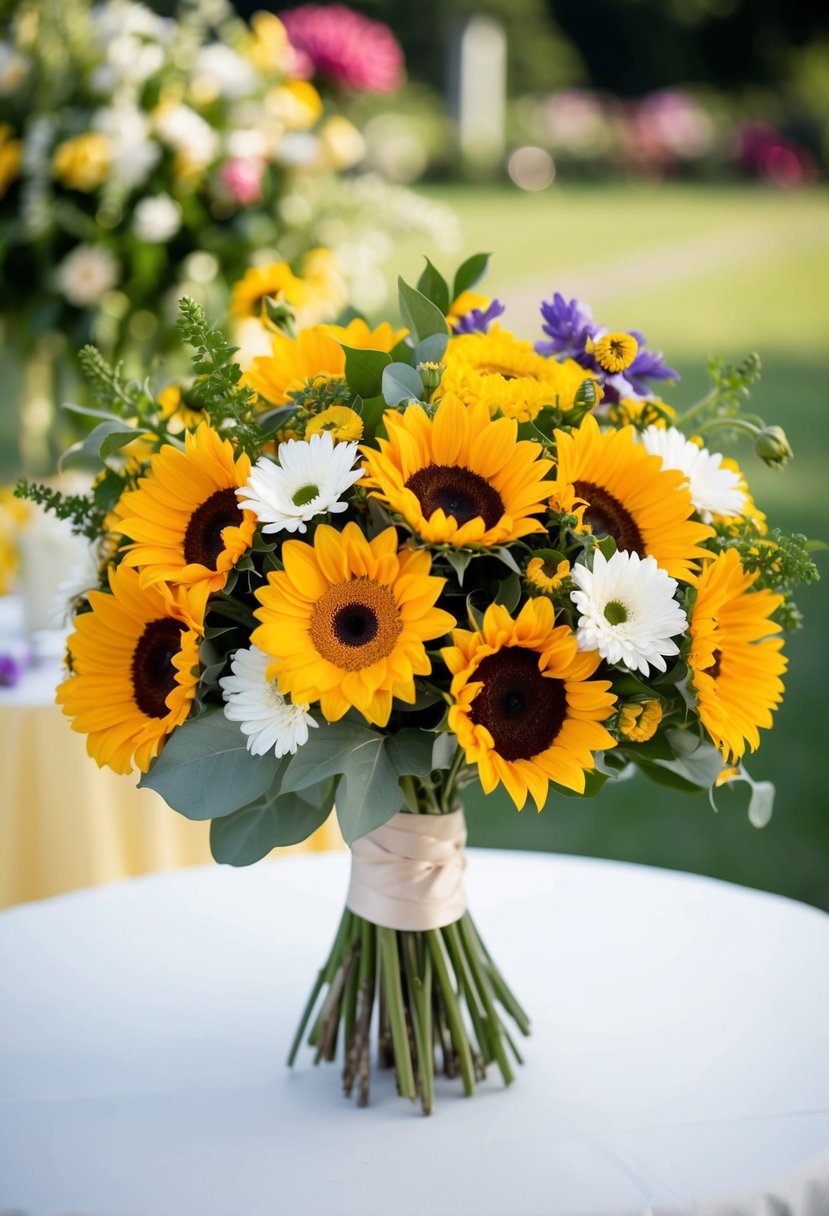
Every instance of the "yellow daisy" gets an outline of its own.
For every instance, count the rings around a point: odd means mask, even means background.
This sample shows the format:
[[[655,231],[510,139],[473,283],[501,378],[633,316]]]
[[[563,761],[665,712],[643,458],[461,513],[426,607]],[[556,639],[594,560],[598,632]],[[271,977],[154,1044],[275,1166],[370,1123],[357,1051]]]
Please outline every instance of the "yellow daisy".
[[[341,345],[322,325],[301,331],[295,339],[280,333],[273,334],[271,355],[255,357],[244,376],[242,383],[250,387],[266,401],[275,406],[288,403],[290,392],[298,391],[311,382],[343,377],[345,370],[345,354]]]
[[[353,706],[372,724],[387,725],[394,697],[411,704],[415,699],[414,677],[432,671],[423,642],[443,636],[456,622],[450,614],[434,606],[446,580],[430,576],[431,560],[426,551],[398,550],[397,531],[389,527],[369,542],[355,523],[348,523],[341,532],[325,524],[316,529],[313,545],[291,539],[282,546],[283,571],[268,575],[268,586],[256,592],[262,606],[255,613],[262,623],[253,633],[251,642],[275,658],[267,674],[277,678],[280,691],[297,703],[319,702],[326,720],[337,721]]]
[[[72,719],[72,729],[87,735],[87,752],[99,764],[122,774],[130,772],[134,762],[140,771],[146,771],[166,736],[188,717],[198,681],[199,645],[203,630],[201,607],[192,591],[183,588],[171,589],[163,585],[141,588],[139,574],[123,565],[109,572],[111,594],[92,590],[88,595],[91,611],[78,616],[67,646],[72,673],[57,689],[56,698],[64,713]]]
[[[551,561],[541,556],[537,556],[530,559],[527,565],[524,576],[527,583],[536,590],[551,594],[559,590],[570,574],[570,563],[566,559],[558,562]]]
[[[694,508],[682,472],[662,469],[661,457],[649,456],[635,440],[633,427],[601,432],[593,415],[587,415],[580,427],[570,433],[556,430],[557,452],[556,481],[552,496],[568,495],[570,486],[576,497],[589,503],[583,512],[583,521],[597,537],[612,535],[619,550],[636,551],[640,557],[650,555],[674,578],[693,581],[696,559],[711,556],[700,544],[713,535],[713,529],[691,519]]]
[[[354,318],[346,326],[330,325],[325,326],[326,331],[344,345],[353,349],[372,350],[389,353],[408,333],[406,328],[394,329],[389,322],[383,321],[372,329],[362,318]]]
[[[571,408],[580,385],[592,376],[573,360],[560,362],[537,354],[530,343],[516,339],[512,334],[494,325],[487,334],[464,335],[451,339],[444,358],[445,367],[438,395],[453,392],[469,405],[482,401],[494,416],[498,412],[521,421],[534,419],[544,405],[556,406],[563,411]]]
[[[638,352],[638,343],[635,337],[627,333],[611,332],[595,340],[587,339],[586,352],[591,353],[602,368],[611,373],[618,373],[629,367],[634,361]]]
[[[487,794],[502,782],[519,810],[530,793],[539,809],[545,804],[550,781],[582,794],[585,788],[585,772],[595,768],[593,753],[614,747],[616,743],[602,723],[611,714],[616,700],[608,681],[590,679],[601,662],[597,652],[579,652],[575,636],[567,626],[554,627],[554,606],[546,597],[535,597],[528,601],[514,621],[503,606],[491,605],[486,611],[480,631],[453,630],[452,645],[441,652],[452,677],[451,691],[455,700],[448,719],[469,764],[477,764],[481,785]]]
[[[222,589],[233,566],[252,544],[256,523],[256,515],[239,507],[235,489],[244,485],[250,474],[250,461],[246,455],[237,456],[231,442],[205,424],[186,434],[184,452],[167,444],[152,460],[149,474],[140,480],[137,488],[122,495],[119,505],[120,529],[133,543],[126,547],[125,564],[139,569],[143,587],[160,581],[197,587],[203,611],[208,595]]]
[[[357,441],[363,437],[363,423],[359,414],[354,410],[348,407],[335,405],[324,409],[307,423],[305,430],[305,438],[329,431],[335,441]]]
[[[493,547],[545,528],[533,515],[541,511],[551,486],[544,479],[553,462],[543,459],[540,445],[530,440],[517,441],[517,421],[507,418],[492,420],[484,403],[467,406],[455,395],[444,396],[432,419],[420,405],[411,405],[402,412],[388,410],[383,417],[389,438],[378,440],[379,450],[364,447],[365,486],[393,512],[399,514],[422,539],[433,544]]]
[[[657,698],[645,701],[628,703],[622,706],[619,716],[619,732],[626,738],[633,742],[646,742],[653,737],[662,719],[663,713],[661,703]]]
[[[758,575],[745,572],[735,550],[729,549],[707,564],[700,575],[689,624],[691,643],[688,659],[702,723],[728,764],[740,761],[747,745],[754,751],[759,744],[759,729],[772,727],[772,711],[780,704],[784,689],[781,677],[787,666],[782,639],[773,636],[781,631],[781,626],[769,618],[783,599],[769,590],[750,590]]]

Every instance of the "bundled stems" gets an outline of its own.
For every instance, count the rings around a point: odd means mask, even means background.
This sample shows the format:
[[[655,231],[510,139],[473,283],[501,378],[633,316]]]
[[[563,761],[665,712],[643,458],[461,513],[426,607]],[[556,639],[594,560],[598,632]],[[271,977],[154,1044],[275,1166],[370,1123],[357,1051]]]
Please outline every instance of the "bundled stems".
[[[293,1064],[305,1032],[319,1004],[308,1040],[316,1063],[335,1060],[339,1047],[343,1060],[343,1089],[347,1097],[356,1091],[358,1106],[368,1103],[371,1056],[370,1039],[374,1024],[377,1029],[377,1059],[380,1066],[394,1064],[400,1096],[419,1100],[424,1114],[430,1114],[434,1106],[434,1077],[441,1069],[448,1078],[460,1077],[464,1095],[469,1097],[494,1063],[506,1085],[515,1078],[506,1047],[521,1061],[502,1019],[504,1010],[524,1035],[529,1033],[529,1020],[484,947],[468,914],[446,927],[420,932],[406,932],[377,926],[346,910],[341,920],[329,957],[318,975],[291,1046],[288,1063]]]

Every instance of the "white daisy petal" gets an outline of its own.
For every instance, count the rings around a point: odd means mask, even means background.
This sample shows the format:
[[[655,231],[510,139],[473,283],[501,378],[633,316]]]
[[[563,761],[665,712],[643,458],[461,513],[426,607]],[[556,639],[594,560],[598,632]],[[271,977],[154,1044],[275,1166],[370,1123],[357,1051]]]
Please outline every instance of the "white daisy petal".
[[[661,456],[664,469],[677,470],[686,475],[689,491],[695,508],[705,523],[710,523],[714,515],[733,517],[741,515],[747,507],[746,496],[740,485],[740,476],[736,471],[722,467],[723,456],[719,453],[713,453],[693,443],[677,428],[650,426],[641,434],[641,442],[649,454]]]
[[[272,658],[255,646],[236,651],[231,663],[232,674],[219,679],[225,701],[224,714],[231,721],[238,722],[246,740],[247,749],[254,755],[264,755],[272,751],[278,757],[294,753],[307,742],[309,728],[318,725],[308,712],[308,705],[293,704],[279,692],[275,681],[268,679],[266,672]]]
[[[666,671],[665,656],[675,656],[679,649],[673,638],[687,632],[687,617],[673,597],[678,583],[658,566],[653,556],[642,558],[634,551],[618,551],[609,560],[597,549],[593,556],[593,570],[577,563],[571,570],[571,576],[578,589],[571,592],[571,598],[580,614],[577,631],[578,647],[584,651],[597,650],[609,663],[622,664],[647,676],[651,667]]]
[[[359,447],[358,442],[336,443],[329,431],[311,436],[310,440],[289,440],[280,444],[278,451],[279,464],[262,456],[255,464],[245,485],[237,490],[240,505],[254,513],[260,522],[264,533],[283,531],[305,533],[308,520],[325,512],[338,513],[346,509],[348,504],[340,501],[342,495],[363,476],[362,468],[352,469]]]

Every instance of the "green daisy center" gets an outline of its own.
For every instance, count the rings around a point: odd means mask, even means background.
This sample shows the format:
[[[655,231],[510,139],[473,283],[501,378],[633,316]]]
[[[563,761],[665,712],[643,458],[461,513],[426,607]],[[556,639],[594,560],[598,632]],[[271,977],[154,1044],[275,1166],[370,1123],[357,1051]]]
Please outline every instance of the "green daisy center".
[[[604,615],[606,620],[613,626],[625,623],[628,619],[628,612],[624,605],[618,601],[612,600],[607,603],[604,608]]]
[[[297,490],[292,497],[293,504],[298,507],[302,507],[308,504],[319,496],[320,491],[318,486],[313,484],[308,484]]]

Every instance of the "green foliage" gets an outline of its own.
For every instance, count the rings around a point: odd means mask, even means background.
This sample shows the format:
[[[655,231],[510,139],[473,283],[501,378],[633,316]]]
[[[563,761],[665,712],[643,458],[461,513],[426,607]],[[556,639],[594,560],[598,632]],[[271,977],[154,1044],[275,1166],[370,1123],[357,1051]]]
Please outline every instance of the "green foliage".
[[[401,403],[405,404],[413,401],[417,402],[421,400],[424,391],[420,375],[412,366],[402,363],[392,363],[384,368],[382,375],[382,394],[386,405],[393,407]]]
[[[60,519],[69,521],[74,531],[94,542],[101,534],[106,511],[97,505],[92,495],[66,494],[43,484],[18,481],[14,493],[16,497],[37,503]]]
[[[398,279],[400,309],[403,320],[415,342],[419,342],[434,334],[446,334],[447,325],[443,311],[419,291],[408,285],[403,279]]]
[[[334,783],[329,781],[303,792],[315,795],[311,798],[294,794],[280,793],[278,782],[260,798],[227,816],[213,820],[210,829],[210,844],[212,855],[217,862],[239,866],[250,865],[264,857],[274,848],[295,844],[304,840],[321,826],[330,813],[333,803]]]
[[[262,433],[254,414],[255,396],[252,390],[241,385],[242,370],[233,359],[236,348],[228,344],[222,332],[210,324],[202,307],[188,296],[179,301],[180,314],[178,327],[182,336],[195,350],[192,361],[197,378],[192,389],[193,398],[217,428],[228,419],[232,420],[235,443],[252,458],[258,457],[262,441]]]
[[[391,356],[386,352],[353,348],[343,345],[345,356],[345,373],[348,384],[355,394],[363,398],[372,398],[381,394],[384,369],[392,363]]]
[[[261,797],[272,786],[281,764],[272,753],[255,757],[246,749],[246,740],[237,723],[228,720],[221,709],[208,709],[203,714],[182,724],[168,739],[163,751],[139,783],[141,787],[154,789],[175,810],[191,820],[213,819],[228,815]]]
[[[453,300],[455,300],[464,292],[472,289],[486,274],[490,257],[490,253],[479,253],[471,256],[464,261],[455,273],[452,291]]]

